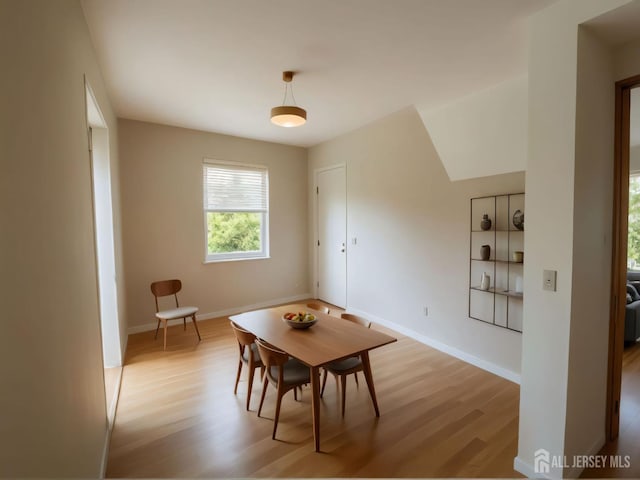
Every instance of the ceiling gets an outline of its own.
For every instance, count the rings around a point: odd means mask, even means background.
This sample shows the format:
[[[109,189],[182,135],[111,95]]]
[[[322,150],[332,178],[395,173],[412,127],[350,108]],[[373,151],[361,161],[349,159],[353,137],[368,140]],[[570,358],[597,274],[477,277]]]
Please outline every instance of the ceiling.
[[[527,16],[553,2],[549,0],[107,0],[81,0],[113,107],[119,117],[153,122],[301,146],[311,146],[357,128],[407,106],[419,104],[422,109],[438,106],[527,72]],[[270,108],[281,104],[284,90],[281,75],[282,70],[296,70],[293,88],[297,104],[308,111],[308,122],[295,130],[274,126],[269,121]]]

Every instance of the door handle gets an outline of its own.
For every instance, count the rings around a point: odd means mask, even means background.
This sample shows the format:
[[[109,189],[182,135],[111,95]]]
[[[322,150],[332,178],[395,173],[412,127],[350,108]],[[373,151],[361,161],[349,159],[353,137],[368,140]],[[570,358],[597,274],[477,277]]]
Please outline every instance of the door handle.
[[[346,247],[344,241],[341,245],[340,253],[341,251],[341,253],[345,253],[346,249]]]

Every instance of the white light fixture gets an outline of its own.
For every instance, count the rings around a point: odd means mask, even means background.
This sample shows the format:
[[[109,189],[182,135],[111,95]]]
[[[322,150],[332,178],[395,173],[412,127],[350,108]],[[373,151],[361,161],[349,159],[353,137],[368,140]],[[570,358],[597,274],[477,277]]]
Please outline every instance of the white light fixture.
[[[294,74],[292,71],[285,71],[283,74],[283,80],[285,83],[285,92],[282,106],[275,107],[271,109],[271,122],[278,126],[287,127],[295,127],[303,125],[306,121],[307,115],[305,110],[297,106],[295,100],[292,87],[289,87],[292,81]],[[286,105],[287,98],[287,94],[290,90],[293,105]]]

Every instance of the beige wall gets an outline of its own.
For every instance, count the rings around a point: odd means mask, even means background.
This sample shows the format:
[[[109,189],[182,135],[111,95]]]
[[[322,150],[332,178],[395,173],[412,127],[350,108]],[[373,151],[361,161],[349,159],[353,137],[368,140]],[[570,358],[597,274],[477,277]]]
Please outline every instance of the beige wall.
[[[578,72],[576,118],[576,144],[574,181],[573,258],[571,314],[565,443],[565,455],[596,454],[605,442],[606,389],[607,385],[610,289],[612,244],[611,238],[613,199],[613,152],[614,148],[612,122],[614,115],[613,63],[610,51],[586,27],[578,30]],[[579,471],[565,473],[576,475]]]
[[[528,79],[526,75],[507,80],[488,89],[469,95],[436,109],[426,110],[417,105],[418,110],[450,179],[454,181],[521,171],[525,171],[527,142],[527,101]]]
[[[179,278],[183,281],[182,304],[198,305],[202,317],[225,314],[253,305],[260,305],[308,294],[307,245],[306,219],[307,211],[306,183],[307,167],[306,149],[216,134],[127,120],[119,120],[123,222],[127,292],[127,315],[131,332],[155,327],[154,302],[148,286],[154,280]],[[202,179],[203,158],[264,165],[269,168],[270,210],[270,259],[235,261],[204,264],[204,229]]]
[[[385,322],[425,341],[514,379],[518,377],[520,370],[520,334],[468,318],[469,256],[469,221],[470,197],[524,191],[524,173],[510,174],[456,182],[450,181],[418,113],[411,107],[353,132],[311,148],[309,154],[309,183],[313,185],[315,169],[344,162],[347,169],[347,224],[348,248],[347,308],[368,315],[372,320]],[[310,196],[309,232],[313,232],[313,200]],[[312,272],[314,254],[313,237],[309,240],[310,267]],[[423,307],[429,306],[429,315],[425,317]],[[357,237],[357,245],[350,243],[352,237]]]
[[[0,113],[0,246],[2,325],[0,340],[0,377],[2,381],[0,400],[0,477],[99,477],[107,428],[94,245],[90,165],[85,118],[85,73],[95,93],[110,130],[112,166],[117,169],[117,125],[103,86],[79,3],[73,0],[50,1],[0,1],[0,49],[3,62],[0,86],[3,97]],[[116,213],[116,248],[120,247],[118,221]],[[116,212],[118,185],[113,188]]]
[[[611,194],[613,113],[611,62],[606,51],[594,37],[578,30],[581,23],[625,3],[625,1],[563,0],[532,16],[530,23],[529,84],[529,150],[527,164],[527,263],[524,268],[525,299],[518,457],[515,462],[516,468],[527,475],[534,476],[534,452],[542,447],[554,455],[595,454],[604,438],[604,387],[607,313],[611,243]],[[542,290],[543,269],[557,270],[557,292]],[[552,478],[579,473],[575,469],[552,468],[548,475]]]

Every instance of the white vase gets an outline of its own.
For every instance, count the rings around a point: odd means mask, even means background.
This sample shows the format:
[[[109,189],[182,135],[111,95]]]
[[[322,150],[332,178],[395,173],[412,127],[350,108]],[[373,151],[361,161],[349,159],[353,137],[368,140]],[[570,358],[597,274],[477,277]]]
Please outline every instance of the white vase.
[[[523,291],[523,279],[521,276],[517,276],[515,282],[515,292],[518,293],[522,293]]]
[[[482,274],[480,288],[483,290],[489,290],[490,286],[490,276],[485,272]]]

